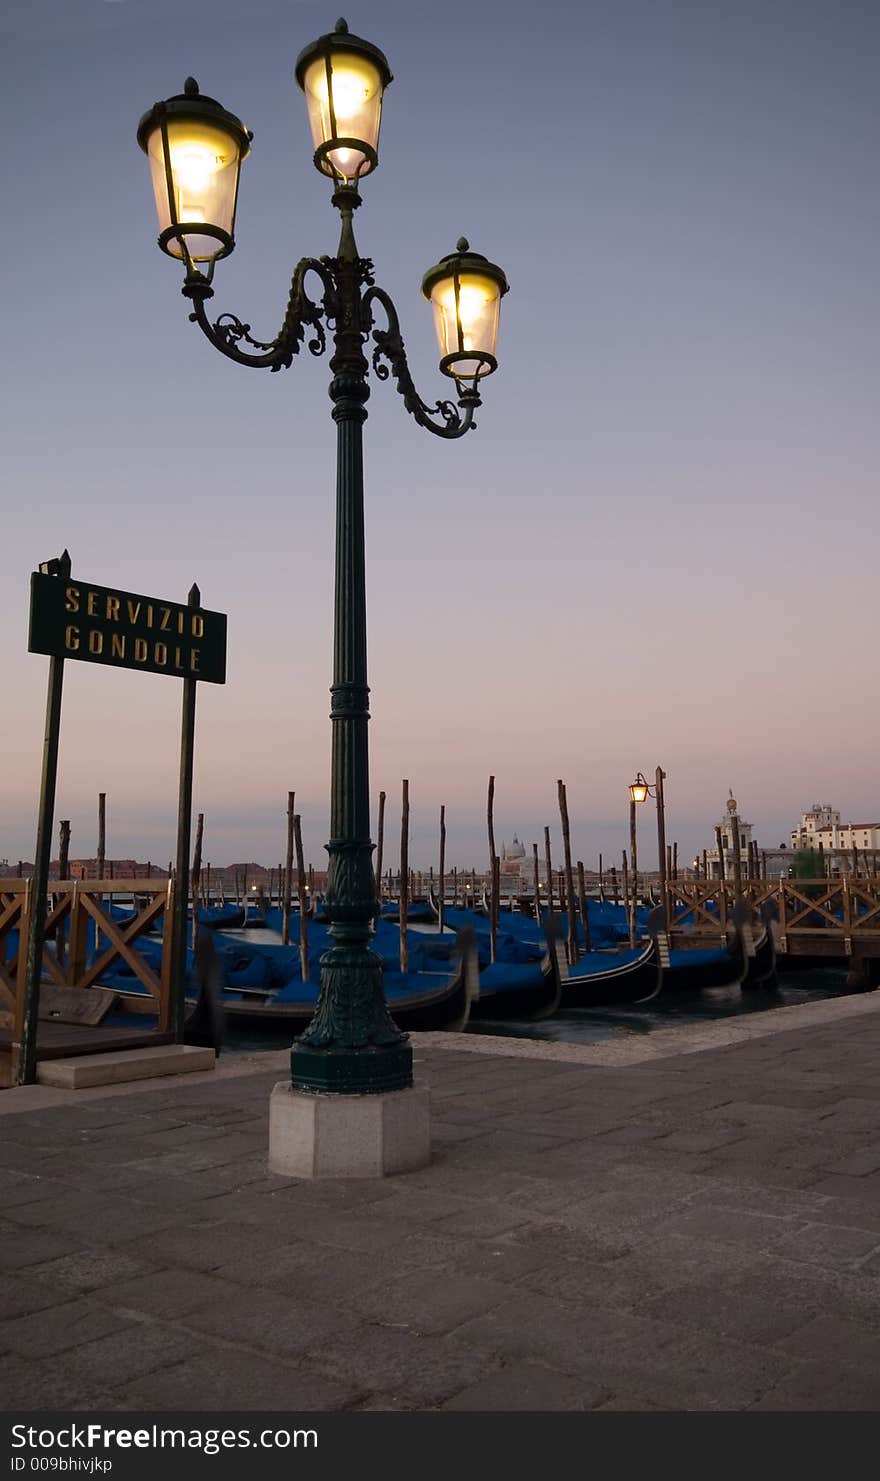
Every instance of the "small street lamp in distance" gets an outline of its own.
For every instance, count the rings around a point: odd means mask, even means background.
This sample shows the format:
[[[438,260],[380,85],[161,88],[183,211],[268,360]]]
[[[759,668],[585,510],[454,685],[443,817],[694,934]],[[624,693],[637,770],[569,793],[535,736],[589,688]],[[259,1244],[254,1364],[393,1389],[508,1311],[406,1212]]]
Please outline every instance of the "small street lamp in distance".
[[[230,312],[208,319],[216,265],[233,251],[240,170],[253,134],[189,77],[182,93],[154,105],[139,122],[138,141],[149,158],[160,229],[159,247],[184,265],[183,295],[193,304],[190,315],[216,349],[238,364],[277,371],[290,366],[305,344],[313,357],[323,354],[332,335],[330,394],[337,431],[337,530],[332,701],[331,826],[326,902],[332,945],[323,957],[316,1015],[291,1051],[291,1084],[275,1087],[270,1119],[270,1158],[275,1169],[297,1175],[366,1175],[424,1166],[430,1155],[427,1091],[415,1091],[410,1043],[393,1022],[384,999],[381,958],[369,948],[377,909],[369,821],[368,709],[362,428],[367,415],[369,365],[381,382],[392,378],[407,410],[421,427],[444,439],[459,439],[473,427],[482,381],[496,370],[500,299],[509,290],[504,272],[460,239],[457,248],[425,273],[421,290],[434,309],[442,373],[455,385],[455,400],[422,401],[411,376],[395,306],[387,292],[375,284],[373,263],[359,255],[351,223],[361,203],[360,182],[376,168],[383,95],[393,77],[383,52],[338,22],[334,31],[303,48],[294,71],[305,96],[317,170],[329,179],[341,224],[337,256],[303,257],[295,266],[283,322],[274,340],[259,341],[248,324]]]
[[[655,773],[655,786],[650,786],[642,772],[638,772],[634,781],[629,787],[631,803],[631,827],[634,833],[635,824],[634,819],[635,807],[651,797],[656,798],[658,841],[658,857],[661,902],[668,914],[665,824],[665,804],[663,784],[666,777],[665,771],[658,766]]]

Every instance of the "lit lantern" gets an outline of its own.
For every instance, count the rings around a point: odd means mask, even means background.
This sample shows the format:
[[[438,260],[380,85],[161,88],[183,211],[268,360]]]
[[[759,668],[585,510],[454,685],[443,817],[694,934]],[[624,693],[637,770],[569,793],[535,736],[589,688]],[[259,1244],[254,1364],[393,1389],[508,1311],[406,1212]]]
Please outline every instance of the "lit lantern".
[[[200,95],[195,79],[187,78],[183,94],[155,104],[140,121],[136,138],[149,159],[160,230],[159,245],[167,254],[194,262],[209,262],[230,254],[234,246],[234,226],[240,165],[248,153],[252,134],[214,99]]]
[[[422,294],[432,303],[441,358],[439,367],[443,373],[461,379],[475,379],[492,373],[497,367],[496,350],[501,298],[509,286],[503,271],[480,254],[470,251],[468,240],[460,237],[456,251],[425,273],[422,283]]]
[[[646,780],[640,771],[634,783],[630,784],[629,790],[632,803],[641,803],[645,801],[649,794],[649,787]]]
[[[377,167],[383,91],[393,79],[383,52],[369,42],[350,34],[345,20],[339,20],[334,33],[323,36],[302,51],[296,62],[295,76],[305,95],[315,151],[314,161],[318,169],[343,184],[351,184]]]

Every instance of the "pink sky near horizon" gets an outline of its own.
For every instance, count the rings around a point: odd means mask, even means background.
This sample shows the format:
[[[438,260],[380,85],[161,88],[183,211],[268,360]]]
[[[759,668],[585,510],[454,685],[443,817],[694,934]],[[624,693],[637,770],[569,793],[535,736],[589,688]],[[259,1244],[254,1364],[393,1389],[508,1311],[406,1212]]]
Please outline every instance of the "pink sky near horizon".
[[[385,48],[395,75],[384,111],[380,169],[364,185],[356,238],[397,303],[417,385],[427,401],[446,393],[419,278],[461,235],[507,270],[497,373],[487,384],[477,432],[449,446],[414,425],[391,386],[373,381],[365,434],[372,796],[387,791],[385,864],[398,858],[401,777],[410,779],[413,867],[436,866],[439,804],[446,804],[449,865],[483,867],[487,776],[496,776],[496,839],[540,843],[548,823],[561,860],[556,778],[566,780],[575,854],[590,867],[627,847],[628,781],[661,763],[667,771],[668,834],[685,862],[711,842],[730,787],[763,847],[776,847],[815,800],[839,807],[844,821],[880,821],[877,546],[878,245],[876,46],[880,17],[868,4],[807,0],[768,9],[750,0],[726,12],[680,0],[521,9],[450,1],[450,26],[428,32],[427,6],[358,0],[346,12],[351,28]],[[47,0],[1,22],[8,135],[21,142],[3,162],[9,220],[27,222],[28,263],[8,266],[4,525],[0,563],[6,635],[0,731],[0,857],[33,859],[47,661],[26,651],[29,571],[67,545],[78,579],[181,600],[196,579],[205,605],[229,613],[228,684],[199,687],[194,810],[206,812],[206,856],[216,863],[283,858],[287,789],[296,789],[308,859],[323,868],[328,813],[334,451],[325,357],[259,376],[224,361],[188,322],[177,267],[158,252],[147,168],[133,136],[141,112],[192,73],[256,134],[243,174],[234,256],[218,266],[212,310],[237,312],[268,338],[280,321],[295,258],[335,250],[337,228],[326,185],[313,169],[303,103],[291,75],[297,51],[336,20],[323,6],[255,0],[247,14],[221,0],[210,28],[189,4]],[[95,853],[97,792],[108,793],[108,855],[165,861],[174,854],[181,687],[166,678],[67,664],[56,820],[72,819],[72,855]],[[639,812],[642,862],[656,862],[653,809]],[[57,136],[75,119],[77,149],[58,159]]]

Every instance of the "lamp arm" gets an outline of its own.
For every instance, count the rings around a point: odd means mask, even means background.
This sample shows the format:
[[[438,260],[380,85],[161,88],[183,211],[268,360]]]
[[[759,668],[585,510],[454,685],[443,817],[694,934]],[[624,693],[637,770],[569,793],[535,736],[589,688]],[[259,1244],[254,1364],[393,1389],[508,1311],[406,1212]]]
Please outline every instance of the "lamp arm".
[[[474,411],[481,403],[478,391],[459,388],[458,408],[449,400],[439,400],[431,407],[419,396],[410,373],[396,309],[389,295],[380,287],[370,286],[363,296],[361,306],[364,338],[371,332],[375,345],[372,356],[372,365],[379,380],[386,380],[392,376],[406,408],[419,424],[435,434],[448,439],[458,439],[475,426]],[[373,329],[372,304],[376,300],[384,310],[388,326],[386,330]]]
[[[326,351],[326,334],[324,320],[334,316],[336,303],[336,290],[332,274],[323,261],[303,257],[294,270],[284,320],[274,340],[262,343],[251,335],[250,326],[231,313],[222,313],[212,324],[205,310],[205,302],[213,293],[209,279],[196,271],[187,274],[182,292],[193,301],[194,307],[188,318],[198,324],[215,348],[239,364],[276,371],[290,366],[305,339],[307,325],[314,332],[307,349],[318,357]],[[304,285],[306,274],[314,271],[324,284],[321,304],[313,303],[306,293]],[[246,353],[238,347],[243,343],[253,346],[257,354]]]

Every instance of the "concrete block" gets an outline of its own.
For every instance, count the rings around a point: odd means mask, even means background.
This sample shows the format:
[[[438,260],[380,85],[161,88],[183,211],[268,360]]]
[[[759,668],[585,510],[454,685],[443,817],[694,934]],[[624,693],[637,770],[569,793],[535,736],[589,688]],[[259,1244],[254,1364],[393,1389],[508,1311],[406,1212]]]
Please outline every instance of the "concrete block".
[[[270,1098],[269,1139],[269,1165],[272,1173],[299,1178],[343,1178],[378,1177],[422,1169],[430,1163],[430,1096],[427,1088],[418,1086],[380,1095],[337,1095],[296,1092],[285,1080],[275,1085]]]
[[[215,1049],[183,1045],[165,1045],[37,1062],[37,1079],[40,1084],[68,1090],[121,1083],[140,1079],[210,1070],[216,1066]]]

